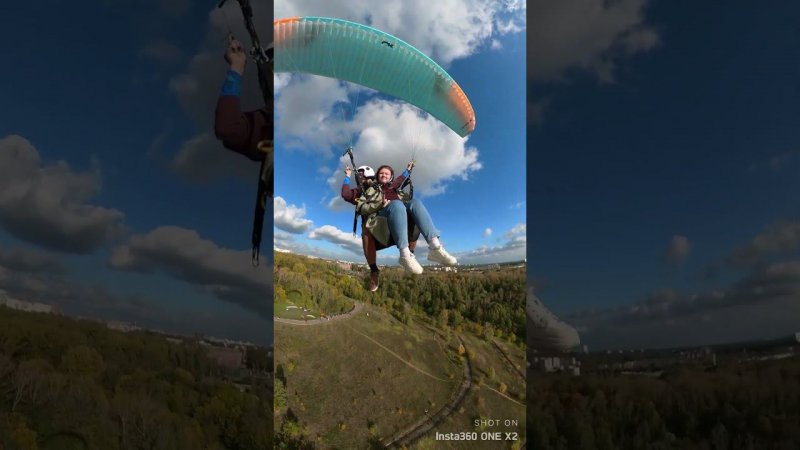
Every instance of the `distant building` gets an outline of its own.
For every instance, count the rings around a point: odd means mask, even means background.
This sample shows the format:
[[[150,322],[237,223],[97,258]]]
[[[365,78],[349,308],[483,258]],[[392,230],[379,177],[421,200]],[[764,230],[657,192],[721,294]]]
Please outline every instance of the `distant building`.
[[[573,357],[569,358],[560,356],[543,356],[541,357],[535,357],[527,362],[528,367],[537,370],[549,373],[556,372],[567,372],[577,376],[580,375],[580,368],[581,362]]]
[[[110,329],[123,332],[129,332],[141,330],[141,328],[135,325],[126,322],[118,321],[110,321],[105,325]]]
[[[61,314],[61,310],[56,306],[42,303],[25,301],[9,297],[4,291],[0,291],[0,304],[12,309],[29,312],[56,314]]]

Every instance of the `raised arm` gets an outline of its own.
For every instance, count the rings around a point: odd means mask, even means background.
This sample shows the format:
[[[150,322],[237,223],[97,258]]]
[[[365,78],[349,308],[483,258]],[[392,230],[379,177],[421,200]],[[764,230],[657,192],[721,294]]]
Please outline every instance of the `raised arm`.
[[[352,170],[348,165],[345,169],[345,177],[342,186],[341,191],[341,195],[344,200],[352,204],[356,204],[356,200],[360,194],[360,189],[350,187],[350,177]]]
[[[217,103],[215,113],[215,136],[221,140],[226,148],[246,156],[250,159],[256,161],[263,159],[264,153],[257,150],[257,144],[262,140],[272,138],[274,129],[271,104],[265,109],[246,112],[242,112],[240,96],[241,90],[242,77],[246,63],[246,56],[240,43],[231,35],[225,57],[230,66]]]

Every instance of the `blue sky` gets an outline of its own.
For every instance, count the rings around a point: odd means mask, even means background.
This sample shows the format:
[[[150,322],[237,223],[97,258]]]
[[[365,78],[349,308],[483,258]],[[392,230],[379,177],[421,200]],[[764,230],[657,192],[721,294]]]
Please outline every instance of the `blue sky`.
[[[264,343],[272,342],[270,260],[257,269],[250,268],[250,229],[258,166],[224,150],[212,137],[214,103],[226,69],[222,56],[227,25],[213,3],[203,6],[180,0],[142,2],[20,3],[6,5],[2,35],[2,52],[11,64],[0,75],[0,213],[0,287],[9,297],[59,304],[67,313],[134,322],[141,325],[186,333],[200,333]],[[237,9],[230,9],[230,24],[242,39],[246,38]],[[255,10],[261,27],[271,22],[270,9],[259,3]],[[264,246],[268,257],[272,231],[267,226]]]
[[[800,169],[800,33],[797,28],[800,6],[791,2],[774,2],[756,9],[741,2],[710,5],[684,2],[623,1],[605,5],[592,1],[568,1],[543,8],[544,2],[528,2],[528,207],[529,273],[538,296],[562,318],[578,328],[583,342],[594,348],[667,346],[709,343],[778,336],[800,330],[800,184],[797,174]],[[575,5],[586,8],[585,18],[573,15]]]
[[[352,138],[356,163],[371,165],[392,164],[398,175],[413,156],[417,162],[413,175],[416,195],[423,199],[448,251],[457,256],[461,264],[524,260],[525,256],[525,6],[518,3],[489,3],[482,8],[455,12],[451,1],[422,9],[413,2],[399,6],[374,1],[368,8],[345,1],[320,4],[298,1],[277,1],[276,18],[309,15],[335,17],[368,24],[408,42],[435,60],[457,81],[467,95],[476,114],[476,130],[465,140],[418,109],[398,100],[342,82],[310,75],[280,74],[275,78],[279,95],[276,101],[277,115],[275,229],[275,246],[300,253],[363,262],[360,239],[352,236],[353,207],[339,198],[344,166],[350,162],[340,157]],[[397,248],[380,251],[379,263],[397,264]],[[422,245],[417,257],[425,263],[425,249]]]
[[[452,176],[438,182],[429,174],[426,200],[448,248],[466,259],[475,250],[488,254],[512,241],[503,235],[526,226],[530,278],[544,303],[581,332],[583,342],[595,348],[680,345],[782,335],[800,329],[800,207],[797,171],[800,166],[799,7],[792,2],[777,2],[754,10],[741,1],[720,6],[680,2],[574,0],[527,2],[528,21],[520,24],[520,2],[475,2],[466,7],[447,1],[420,7],[421,2],[380,2],[366,11],[344,1],[318,4],[314,14],[368,21],[426,51],[462,85],[477,113],[477,130],[464,144],[443,139],[449,155],[474,148],[482,168],[468,171],[467,180]],[[0,287],[11,297],[60,303],[69,313],[101,316],[191,333],[196,331],[263,342],[271,339],[270,261],[254,272],[249,266],[250,227],[257,166],[222,148],[211,133],[213,109],[226,68],[222,56],[227,28],[247,40],[234,4],[225,16],[213,7],[179,0],[10,5],[5,8],[0,46],[8,68],[0,73]],[[309,219],[310,227],[298,235],[276,228],[276,242],[310,246],[359,260],[360,255],[320,239],[307,239],[308,233],[328,225],[347,235],[352,223],[351,211],[328,208],[341,176],[340,145],[319,128],[306,149],[280,149],[276,193],[292,208],[284,220]],[[252,65],[245,77],[245,104],[250,109],[260,105]],[[277,16],[311,13],[305,1],[276,4]],[[270,27],[269,7],[254,3],[258,27]],[[409,120],[429,139],[447,134]],[[521,71],[523,45],[527,56],[527,74]],[[315,236],[335,236],[327,227]],[[265,249],[273,237],[265,227]]]

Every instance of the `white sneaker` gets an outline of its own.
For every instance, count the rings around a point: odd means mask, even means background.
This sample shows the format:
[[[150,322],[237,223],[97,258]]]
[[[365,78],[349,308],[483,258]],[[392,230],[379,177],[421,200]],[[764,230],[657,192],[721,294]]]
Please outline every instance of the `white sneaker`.
[[[429,248],[428,257],[428,261],[436,262],[448,266],[453,266],[457,265],[457,259],[448,253],[443,247],[442,245],[437,248]]]
[[[422,266],[418,263],[413,253],[408,256],[400,256],[399,260],[399,264],[408,272],[415,274],[422,274],[423,270]]]

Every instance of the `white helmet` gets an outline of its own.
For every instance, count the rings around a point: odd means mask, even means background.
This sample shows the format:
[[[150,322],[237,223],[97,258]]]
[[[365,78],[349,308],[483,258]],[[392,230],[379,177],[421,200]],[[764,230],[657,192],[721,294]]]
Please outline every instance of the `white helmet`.
[[[375,173],[373,169],[369,166],[363,165],[364,166],[359,166],[356,171],[366,178],[373,178],[375,177]]]

